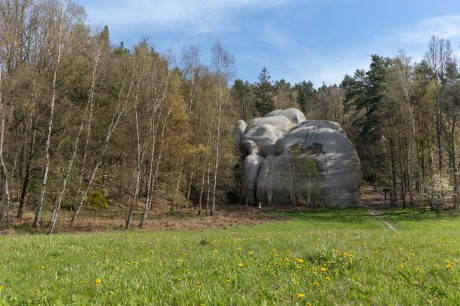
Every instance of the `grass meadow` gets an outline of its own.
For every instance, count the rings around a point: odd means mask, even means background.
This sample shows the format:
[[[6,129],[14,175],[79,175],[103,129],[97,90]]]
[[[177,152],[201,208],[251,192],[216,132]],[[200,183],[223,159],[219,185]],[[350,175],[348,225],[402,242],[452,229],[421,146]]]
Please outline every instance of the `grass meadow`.
[[[365,208],[331,209],[303,212],[273,212],[289,218],[285,221],[271,222],[255,226],[240,226],[218,229],[142,231],[112,232],[89,234],[42,235],[16,234],[1,237],[0,268],[0,305],[243,305],[460,305],[460,218],[448,215],[438,216],[431,212],[391,211],[379,216],[396,227],[396,231],[391,230],[382,220],[374,217]]]

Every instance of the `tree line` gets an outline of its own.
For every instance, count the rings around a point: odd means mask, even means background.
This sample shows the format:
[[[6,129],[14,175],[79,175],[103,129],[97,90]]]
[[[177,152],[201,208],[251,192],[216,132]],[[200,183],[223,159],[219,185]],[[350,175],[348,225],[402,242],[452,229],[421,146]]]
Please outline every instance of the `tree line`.
[[[3,226],[10,226],[13,218],[24,219],[26,214],[33,216],[31,226],[53,232],[62,208],[72,211],[71,222],[76,222],[83,208],[104,208],[110,203],[119,203],[126,213],[126,229],[135,223],[142,228],[155,202],[167,203],[173,209],[194,204],[199,214],[214,215],[217,203],[238,202],[238,184],[235,180],[237,157],[234,150],[233,127],[237,119],[248,121],[276,109],[296,107],[302,110],[307,118],[337,121],[342,125],[356,146],[361,159],[364,178],[389,186],[393,203],[411,204],[425,199],[435,209],[450,194],[458,198],[458,170],[460,89],[458,66],[448,41],[435,37],[430,41],[425,59],[420,63],[413,63],[403,52],[392,59],[374,55],[369,71],[357,70],[354,76],[346,76],[341,84],[316,88],[307,80],[292,85],[284,80],[272,81],[268,69],[263,68],[256,83],[234,79],[234,58],[217,41],[212,50],[212,62],[206,65],[200,62],[200,49],[195,46],[184,47],[178,55],[158,52],[144,39],[128,50],[123,44],[111,45],[109,28],[93,29],[86,24],[84,8],[68,0],[0,0],[0,221]]]

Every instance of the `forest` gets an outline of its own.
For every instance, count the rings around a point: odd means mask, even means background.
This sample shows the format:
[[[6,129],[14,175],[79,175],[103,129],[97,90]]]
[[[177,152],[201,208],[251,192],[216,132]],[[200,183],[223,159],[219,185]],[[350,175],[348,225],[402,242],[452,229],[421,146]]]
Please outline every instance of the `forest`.
[[[371,55],[369,68],[346,75],[340,84],[316,87],[308,81],[291,84],[283,79],[272,81],[268,68],[262,66],[257,82],[251,83],[235,77],[237,61],[218,41],[213,47],[211,64],[201,63],[199,46],[187,46],[176,53],[156,51],[147,40],[140,40],[132,49],[111,41],[109,27],[94,29],[87,24],[84,8],[75,4],[51,0],[0,0],[0,221],[2,227],[10,227],[14,218],[21,220],[26,212],[34,213],[33,228],[53,232],[61,210],[72,211],[71,223],[76,222],[81,211],[87,209],[95,210],[117,205],[126,212],[125,227],[142,226],[151,216],[152,206],[162,203],[174,208],[195,207],[199,213],[212,216],[221,203],[239,204],[240,198],[235,165],[239,161],[234,148],[233,129],[238,118],[247,121],[276,109],[299,108],[307,118],[339,122],[356,148],[361,161],[363,180],[379,189],[388,188],[392,205],[408,208],[427,206],[434,210],[459,207],[460,135],[460,68],[449,40],[434,36],[429,40],[423,61],[415,62],[403,51],[392,57]]]

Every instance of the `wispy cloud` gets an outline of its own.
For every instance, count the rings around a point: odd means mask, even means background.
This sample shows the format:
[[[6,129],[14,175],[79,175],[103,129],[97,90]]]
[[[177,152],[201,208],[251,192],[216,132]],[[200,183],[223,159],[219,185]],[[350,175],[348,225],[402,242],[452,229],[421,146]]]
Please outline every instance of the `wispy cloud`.
[[[91,10],[92,16],[96,16],[106,23],[110,23],[120,28],[128,26],[133,27],[134,25],[148,27],[153,27],[158,31],[167,31],[173,29],[187,27],[189,31],[204,32],[226,31],[234,29],[238,16],[243,15],[259,10],[264,10],[290,3],[297,0],[206,0],[199,1],[181,0],[169,1],[171,0],[159,0],[155,1],[145,0],[127,0],[123,1],[117,0],[90,1],[86,6]],[[101,20],[93,20],[93,22],[98,22]]]
[[[460,15],[448,15],[446,16],[441,16],[424,20],[419,23],[415,28],[409,30],[405,30],[395,34],[395,39],[401,42],[419,44],[427,42],[432,35],[442,37],[446,39],[452,39],[460,37]]]

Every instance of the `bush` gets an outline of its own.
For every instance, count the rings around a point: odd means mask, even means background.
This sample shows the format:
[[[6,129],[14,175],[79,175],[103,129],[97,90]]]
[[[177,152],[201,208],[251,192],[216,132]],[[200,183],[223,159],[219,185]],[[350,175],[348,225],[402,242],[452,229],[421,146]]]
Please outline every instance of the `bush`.
[[[93,192],[89,192],[87,198],[85,202],[85,206],[96,210],[103,209],[108,207],[108,201],[104,195],[99,191],[95,191]]]

